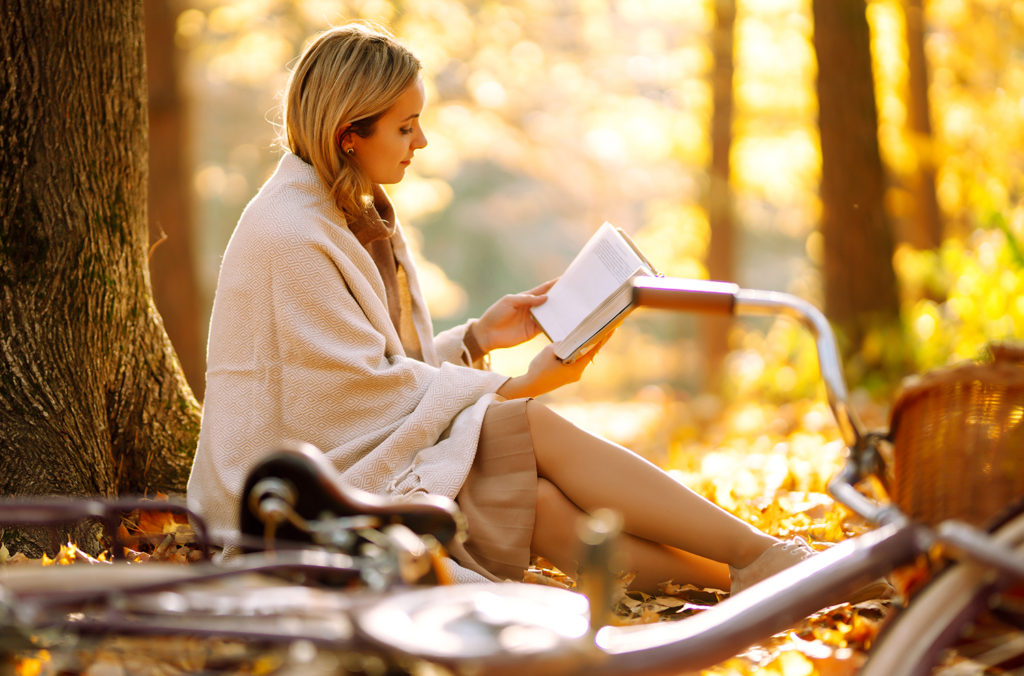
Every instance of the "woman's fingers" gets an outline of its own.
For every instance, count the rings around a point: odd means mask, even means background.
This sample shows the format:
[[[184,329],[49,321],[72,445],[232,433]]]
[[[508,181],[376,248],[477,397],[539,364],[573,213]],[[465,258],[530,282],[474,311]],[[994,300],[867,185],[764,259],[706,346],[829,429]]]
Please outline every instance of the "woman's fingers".
[[[541,295],[546,293],[554,284],[558,278],[554,278],[556,279],[549,280],[538,286],[523,293],[533,295]]]
[[[579,363],[581,368],[584,368],[592,362],[602,347],[610,340],[611,336],[614,331],[610,331],[596,343],[589,348],[573,362],[575,363]]]
[[[516,306],[536,306],[542,304],[547,300],[547,296],[542,294],[537,294],[523,293],[510,296]]]

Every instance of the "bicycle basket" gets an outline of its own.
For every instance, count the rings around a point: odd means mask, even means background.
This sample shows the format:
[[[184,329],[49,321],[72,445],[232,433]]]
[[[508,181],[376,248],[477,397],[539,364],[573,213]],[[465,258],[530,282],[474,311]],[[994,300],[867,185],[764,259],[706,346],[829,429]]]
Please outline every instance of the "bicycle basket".
[[[932,372],[906,384],[893,409],[889,435],[893,445],[892,497],[901,510],[919,520],[932,525],[950,517],[982,527],[1024,494],[1024,347],[991,346],[992,362],[964,364]]]

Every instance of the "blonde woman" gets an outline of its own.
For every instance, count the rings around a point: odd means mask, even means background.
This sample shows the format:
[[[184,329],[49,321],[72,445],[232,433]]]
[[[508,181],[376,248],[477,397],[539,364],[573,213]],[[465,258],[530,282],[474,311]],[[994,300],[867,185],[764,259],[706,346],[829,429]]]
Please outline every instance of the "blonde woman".
[[[457,580],[520,579],[534,552],[571,574],[577,569],[574,527],[581,515],[606,506],[620,512],[624,525],[623,552],[639,589],[653,589],[659,581],[674,580],[736,591],[812,553],[802,541],[779,541],[716,507],[631,451],[579,429],[532,398],[579,379],[595,353],[564,365],[547,348],[538,353],[525,374],[509,378],[484,367],[488,351],[519,344],[539,334],[528,309],[544,302],[548,284],[500,299],[479,318],[435,336],[403,231],[382,185],[398,183],[427,140],[420,120],[425,98],[418,59],[388,34],[359,25],[346,25],[321,33],[302,54],[289,80],[284,117],[287,150],[273,175],[245,209],[223,256],[211,322],[205,407],[200,438],[188,490],[190,505],[220,531],[236,531],[240,489],[251,466],[283,439],[302,440],[320,448],[348,482],[367,491],[399,498],[423,491],[456,499],[468,522],[469,540],[452,551]]]

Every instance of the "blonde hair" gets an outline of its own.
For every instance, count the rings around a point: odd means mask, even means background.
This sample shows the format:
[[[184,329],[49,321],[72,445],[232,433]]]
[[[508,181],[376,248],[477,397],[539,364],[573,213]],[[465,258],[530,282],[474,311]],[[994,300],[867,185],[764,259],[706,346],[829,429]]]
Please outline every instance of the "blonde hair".
[[[351,217],[357,216],[366,208],[373,186],[363,171],[340,147],[341,137],[350,132],[365,138],[371,136],[377,121],[418,77],[421,65],[415,56],[384,30],[366,25],[353,23],[330,29],[320,34],[305,48],[289,77],[283,114],[285,142],[293,153],[314,167],[341,211]]]

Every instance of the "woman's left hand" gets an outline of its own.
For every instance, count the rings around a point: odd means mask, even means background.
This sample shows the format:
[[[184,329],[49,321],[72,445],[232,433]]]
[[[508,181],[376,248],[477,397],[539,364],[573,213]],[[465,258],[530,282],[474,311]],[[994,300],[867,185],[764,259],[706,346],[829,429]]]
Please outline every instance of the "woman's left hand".
[[[565,363],[554,354],[554,344],[548,344],[534,357],[526,373],[509,379],[497,390],[497,394],[509,399],[539,396],[567,384],[577,382],[582,376],[584,371],[594,359],[597,353],[610,339],[610,332],[589,350],[571,363]]]
[[[471,325],[476,341],[485,353],[496,349],[516,346],[540,334],[540,328],[530,313],[530,309],[544,303],[547,299],[546,293],[557,280],[551,280],[526,292],[504,296],[487,309],[482,316]]]

